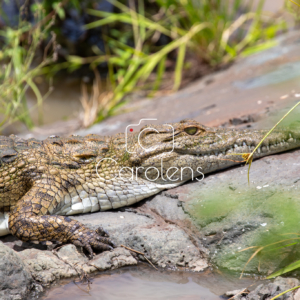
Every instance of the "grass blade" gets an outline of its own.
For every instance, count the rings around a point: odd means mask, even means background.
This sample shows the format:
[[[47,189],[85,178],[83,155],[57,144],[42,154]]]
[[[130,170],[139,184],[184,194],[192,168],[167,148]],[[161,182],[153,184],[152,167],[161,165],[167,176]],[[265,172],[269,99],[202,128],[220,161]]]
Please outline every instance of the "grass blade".
[[[181,82],[182,77],[182,73],[184,62],[185,57],[186,49],[187,44],[183,44],[179,46],[179,48],[176,65],[175,70],[175,78],[174,82],[173,91],[177,91],[179,89]]]
[[[270,300],[274,300],[279,297],[290,291],[300,288],[300,286],[296,286],[296,287],[289,289],[285,291],[270,299]]]
[[[270,279],[281,275],[292,271],[296,269],[300,268],[300,260],[298,260],[273,273],[266,278],[266,279]]]
[[[260,251],[264,249],[264,247],[259,247],[251,256],[248,260],[244,267],[240,276],[240,280],[242,277],[246,267],[250,262]]]

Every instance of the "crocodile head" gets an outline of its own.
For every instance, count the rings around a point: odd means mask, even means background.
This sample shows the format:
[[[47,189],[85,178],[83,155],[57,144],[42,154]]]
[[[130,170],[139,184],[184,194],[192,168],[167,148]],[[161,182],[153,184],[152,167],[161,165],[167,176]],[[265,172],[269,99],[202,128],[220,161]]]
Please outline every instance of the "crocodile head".
[[[130,151],[128,158],[129,165],[134,166],[139,177],[162,184],[180,183],[204,174],[229,167],[242,162],[243,160],[241,156],[233,155],[239,153],[251,153],[261,140],[266,134],[267,130],[241,130],[214,128],[207,127],[193,120],[184,120],[179,123],[174,123],[162,125],[148,125],[142,128],[139,134],[134,136],[129,147]],[[260,157],[280,152],[299,147],[300,141],[300,133],[281,130],[283,131],[273,131],[262,144],[255,153],[254,158]]]

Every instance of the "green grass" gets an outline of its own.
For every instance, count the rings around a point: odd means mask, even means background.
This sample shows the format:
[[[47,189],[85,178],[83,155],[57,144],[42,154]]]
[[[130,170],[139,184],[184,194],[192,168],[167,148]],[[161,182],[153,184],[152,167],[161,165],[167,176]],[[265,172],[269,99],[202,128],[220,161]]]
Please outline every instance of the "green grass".
[[[262,11],[264,1],[260,1],[256,11],[251,10],[251,0],[249,7],[245,7],[243,0],[234,0],[230,2],[226,0],[157,0],[150,2],[129,0],[128,6],[119,1],[112,1],[117,11],[112,13],[83,8],[96,20],[84,27],[89,30],[100,26],[106,49],[104,54],[94,44],[91,48],[95,55],[91,57],[68,56],[67,62],[55,62],[44,58],[40,64],[33,63],[37,56],[38,45],[49,38],[49,23],[52,17],[58,16],[62,20],[66,15],[66,7],[71,7],[82,10],[79,0],[50,1],[46,0],[33,5],[37,20],[45,20],[34,27],[20,19],[18,28],[4,28],[1,33],[6,42],[1,52],[0,59],[3,67],[0,79],[3,87],[1,91],[0,113],[5,116],[2,125],[17,120],[24,122],[31,129],[33,125],[26,103],[26,91],[29,87],[34,91],[40,108],[44,97],[39,91],[33,79],[38,74],[54,74],[63,68],[73,71],[88,63],[93,70],[105,61],[108,67],[108,77],[113,95],[110,101],[100,108],[94,122],[98,122],[111,115],[128,99],[128,95],[140,89],[145,89],[151,97],[160,89],[164,80],[171,77],[173,81],[172,91],[176,91],[181,87],[184,76],[190,73],[191,67],[196,69],[204,65],[212,69],[225,65],[240,56],[246,56],[276,45],[273,39],[278,32],[283,32],[286,28],[286,21],[282,17],[273,18]],[[54,27],[59,41],[61,38],[58,22]],[[24,35],[30,37],[30,42],[24,42]],[[39,121],[42,122],[42,114]]]
[[[44,17],[41,12],[42,8],[39,3],[31,7],[38,23],[34,27],[31,23],[19,18],[19,25],[15,28],[6,28],[0,31],[0,35],[4,41],[0,53],[1,68],[0,69],[0,113],[3,117],[0,126],[1,131],[4,127],[16,121],[21,121],[30,129],[34,127],[27,104],[26,95],[26,91],[30,88],[36,97],[39,114],[39,122],[42,123],[41,105],[43,100],[47,95],[42,95],[38,87],[35,82],[35,77],[38,76],[42,68],[56,60],[56,52],[55,34],[52,35],[44,52],[39,59],[36,57],[37,51],[42,41],[44,41],[48,35],[49,29],[53,23],[53,20],[44,24]],[[21,14],[26,12],[24,7],[21,7]]]
[[[155,8],[150,12],[146,12],[144,1],[139,0],[136,8],[134,1],[129,1],[129,7],[117,1],[112,2],[118,9],[119,13],[108,13],[89,9],[88,13],[100,19],[84,26],[87,30],[99,27],[103,28],[103,37],[106,42],[106,53],[101,53],[99,49],[94,48],[95,57],[83,58],[72,56],[68,59],[74,69],[85,63],[90,63],[92,68],[96,67],[100,62],[107,61],[109,68],[109,76],[113,90],[114,96],[107,110],[100,112],[97,122],[111,113],[118,104],[129,94],[140,88],[145,88],[149,90],[149,78],[152,73],[156,73],[156,81],[150,81],[150,96],[154,95],[161,85],[166,71],[166,62],[171,60],[175,57],[173,72],[173,92],[180,88],[184,72],[188,65],[187,56],[196,58],[197,63],[196,68],[203,64],[209,65],[211,68],[229,63],[239,55],[249,55],[273,46],[277,43],[272,40],[277,32],[285,30],[287,26],[282,18],[275,19],[269,18],[262,12],[263,0],[255,12],[250,12],[250,7],[246,8],[244,13],[239,14],[244,1],[236,0],[229,6],[228,1],[218,0],[205,0],[201,1],[191,0],[157,0],[151,5]],[[164,37],[170,41],[166,45],[160,46],[155,43],[160,37]]]

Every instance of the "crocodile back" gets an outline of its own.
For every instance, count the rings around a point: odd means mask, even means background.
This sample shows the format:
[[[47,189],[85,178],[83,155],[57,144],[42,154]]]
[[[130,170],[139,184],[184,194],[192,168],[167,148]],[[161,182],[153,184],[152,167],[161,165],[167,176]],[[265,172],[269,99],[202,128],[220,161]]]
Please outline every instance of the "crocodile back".
[[[8,137],[4,136],[0,136],[0,208],[0,212],[5,212],[10,211],[15,204],[30,188],[32,183],[27,180],[24,170],[24,167],[28,164],[23,157],[28,153],[34,149],[41,148],[42,146],[42,142],[33,138],[26,140],[13,135]]]

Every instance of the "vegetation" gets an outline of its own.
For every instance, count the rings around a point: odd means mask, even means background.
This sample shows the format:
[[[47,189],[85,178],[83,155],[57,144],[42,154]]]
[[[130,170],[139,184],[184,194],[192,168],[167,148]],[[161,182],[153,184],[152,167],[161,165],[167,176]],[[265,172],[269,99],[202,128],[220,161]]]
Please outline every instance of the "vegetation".
[[[294,250],[299,248],[300,238],[300,234],[297,232],[291,232],[287,233],[285,232],[280,234],[276,233],[271,236],[272,241],[270,241],[270,238],[264,237],[263,241],[261,245],[253,246],[247,248],[240,251],[244,251],[252,249],[254,251],[248,260],[244,267],[244,270],[249,263],[256,257],[260,255],[261,256],[259,262],[263,259],[269,257],[272,252],[273,256],[277,258],[280,256],[280,252],[282,253],[287,251],[287,249],[290,249],[290,253],[294,256],[295,252],[298,257],[298,253]],[[269,134],[293,111],[299,106],[300,102],[297,102],[274,126],[264,137],[253,151],[252,153],[245,153],[241,154],[245,162],[249,164],[248,175],[248,183],[249,181],[249,174],[254,153]],[[266,277],[266,279],[271,279],[296,270],[300,268],[300,260],[295,260],[290,263],[284,263],[284,267],[282,267],[278,270]],[[296,21],[299,22],[299,14],[295,13],[294,7],[290,8],[295,4],[300,8],[300,2],[291,0],[286,3],[286,8],[293,14]],[[300,286],[296,286],[281,293],[271,299],[274,300],[279,297],[290,291],[300,288]],[[288,220],[293,223],[294,220],[299,220],[297,215],[295,219],[290,214]],[[298,228],[298,221],[296,221],[296,224],[292,224],[292,228],[290,229]],[[243,275],[242,271],[241,278]],[[284,237],[283,239],[280,237]]]
[[[282,17],[274,19],[263,13],[262,9],[264,1],[260,1],[256,11],[250,7],[243,7],[243,0],[235,0],[229,5],[229,1],[219,0],[155,0],[150,3],[139,0],[130,0],[126,6],[122,1],[113,1],[114,11],[110,12],[93,9],[93,1],[87,1],[84,6],[77,0],[53,1],[52,0],[36,1],[32,6],[24,5],[20,10],[17,25],[4,27],[0,30],[1,41],[0,61],[0,100],[1,128],[8,124],[17,120],[22,122],[30,129],[34,126],[26,100],[26,91],[31,88],[37,99],[37,106],[41,107],[43,101],[49,93],[42,95],[35,80],[37,76],[51,71],[53,75],[59,70],[66,68],[74,70],[88,64],[95,72],[95,80],[90,98],[84,85],[81,99],[84,110],[83,125],[88,126],[112,114],[129,93],[142,88],[149,91],[148,95],[152,96],[159,90],[167,76],[172,72],[173,76],[172,92],[181,88],[183,75],[195,68],[204,65],[212,69],[228,63],[240,55],[244,56],[273,46],[275,35],[287,29],[286,21]],[[91,21],[83,26],[86,31],[100,28],[105,49],[100,49],[96,44],[91,46],[92,56],[86,56],[75,53],[66,57],[66,62],[58,61],[58,49],[57,40],[62,41],[61,22],[67,15],[66,11],[71,7],[89,15]],[[254,250],[248,262],[261,253],[298,245],[300,239],[298,233],[291,233],[292,237],[287,238],[259,246],[250,247]],[[100,92],[101,80],[96,68],[103,67],[107,68],[109,92]],[[271,274],[268,278],[275,277],[294,270],[300,267],[300,261],[298,260]],[[293,16],[299,23],[299,10],[295,9],[296,1],[286,1],[286,8]],[[244,153],[243,159],[251,165],[253,154],[260,145],[251,153]],[[26,17],[33,14],[34,23]],[[39,120],[42,124],[42,114],[40,109]],[[278,122],[268,134],[280,123]],[[2,16],[5,21],[5,15],[2,11]],[[196,72],[196,76],[202,75]]]
[[[189,81],[204,74],[198,71],[204,65],[206,72],[230,62],[240,55],[247,55],[274,45],[273,39],[277,33],[286,30],[286,24],[283,18],[273,19],[262,12],[264,0],[261,0],[256,10],[243,6],[243,0],[233,0],[229,6],[229,1],[215,0],[156,0],[149,3],[142,0],[130,0],[128,6],[119,1],[110,2],[113,10],[100,11],[92,8],[95,6],[93,1],[66,0],[62,1],[45,0],[35,2],[30,7],[26,1],[20,12],[17,26],[4,27],[1,32],[2,46],[0,57],[2,63],[0,95],[0,114],[3,115],[1,126],[17,120],[23,122],[30,129],[33,125],[26,102],[26,91],[30,88],[35,93],[39,108],[46,95],[41,94],[34,79],[40,74],[55,75],[58,70],[65,69],[74,70],[86,65],[94,70],[99,69],[101,76],[107,72],[109,93],[95,92],[99,85],[99,78],[95,79],[92,98],[88,100],[87,90],[83,87],[84,126],[88,126],[112,114],[126,99],[126,95],[142,88],[151,96],[162,87],[167,78],[173,77],[172,87],[167,89],[171,91],[177,91],[182,84],[182,79],[193,73]],[[73,51],[57,60],[57,42],[68,50],[61,27],[62,22],[67,19],[72,9],[76,9],[79,15],[84,14],[85,23],[83,35],[95,34],[100,35],[104,46],[103,50],[97,43],[90,45],[86,53],[77,53]],[[41,112],[39,121],[43,122]],[[25,16],[34,15],[31,19]]]
[[[40,4],[34,4],[31,8],[37,23],[33,25],[23,17],[29,13],[24,6],[21,9],[17,28],[6,27],[5,29],[0,31],[0,35],[2,38],[2,48],[0,52],[1,65],[0,74],[0,112],[4,117],[0,124],[1,126],[18,120],[24,123],[29,128],[33,128],[33,123],[30,116],[26,98],[26,92],[30,87],[37,99],[37,104],[39,108],[41,107],[43,99],[47,96],[40,93],[39,89],[34,80],[41,70],[45,66],[56,61],[56,51],[55,34],[52,33],[43,52],[41,58],[37,58],[37,51],[42,42],[47,39],[49,29],[54,22],[53,18],[46,25],[43,21]],[[42,124],[42,115],[40,109],[39,120]],[[52,47],[51,55],[48,53]]]
[[[246,264],[245,263],[244,269],[256,256],[260,255],[260,261],[268,258],[273,252],[273,256],[278,258],[280,255],[280,251],[285,252],[287,251],[287,248],[291,248],[291,253],[295,252],[294,247],[299,247],[300,239],[300,233],[296,232],[293,232],[298,226],[298,215],[292,216],[291,212],[292,210],[291,205],[287,205],[288,211],[288,217],[286,217],[286,221],[290,222],[290,228],[289,228],[292,232],[286,233],[286,231],[280,233],[276,232],[270,236],[264,237],[260,245],[248,247],[248,248],[241,250],[242,251],[253,249],[254,253],[250,257]],[[250,153],[243,153],[241,154],[246,164],[249,164],[248,175],[248,184],[249,182],[249,176],[253,155],[268,135],[294,111],[300,104],[300,102],[297,102],[273,127],[264,137],[259,143],[255,149]],[[300,268],[300,260],[297,260],[286,264],[281,268],[267,277],[266,279],[270,279],[287,273],[291,272]],[[296,208],[295,211],[299,211]],[[242,271],[241,278],[243,274]]]
[[[266,42],[260,46],[260,51],[275,44],[269,41],[275,37],[276,33],[286,29],[285,23],[282,19],[272,20],[263,15],[262,8],[264,1],[260,1],[256,12],[250,12],[250,7],[244,8],[245,12],[240,14],[242,8],[242,0],[236,0],[229,6],[227,1],[217,0],[213,1],[177,0],[171,1],[159,0],[155,2],[157,8],[155,13],[146,11],[142,0],[135,7],[135,2],[131,0],[128,7],[119,2],[114,2],[115,7],[119,8],[119,13],[109,13],[96,10],[88,9],[88,13],[101,19],[86,25],[85,29],[92,29],[100,26],[105,28],[104,41],[107,46],[106,53],[101,54],[99,49],[94,49],[98,56],[86,58],[70,56],[69,61],[73,66],[91,63],[92,68],[106,60],[109,67],[109,76],[114,95],[106,110],[100,111],[98,121],[110,114],[116,106],[128,94],[141,87],[146,88],[152,87],[151,96],[161,86],[166,70],[166,61],[173,65],[174,77],[173,91],[179,90],[182,80],[183,74],[191,73],[192,60],[195,70],[204,64],[213,67],[223,65],[233,60],[240,54],[250,54],[257,50],[257,43]],[[153,72],[157,73],[153,82],[150,77]],[[167,44],[160,45],[160,40],[168,40]],[[118,31],[114,28],[124,28]]]

